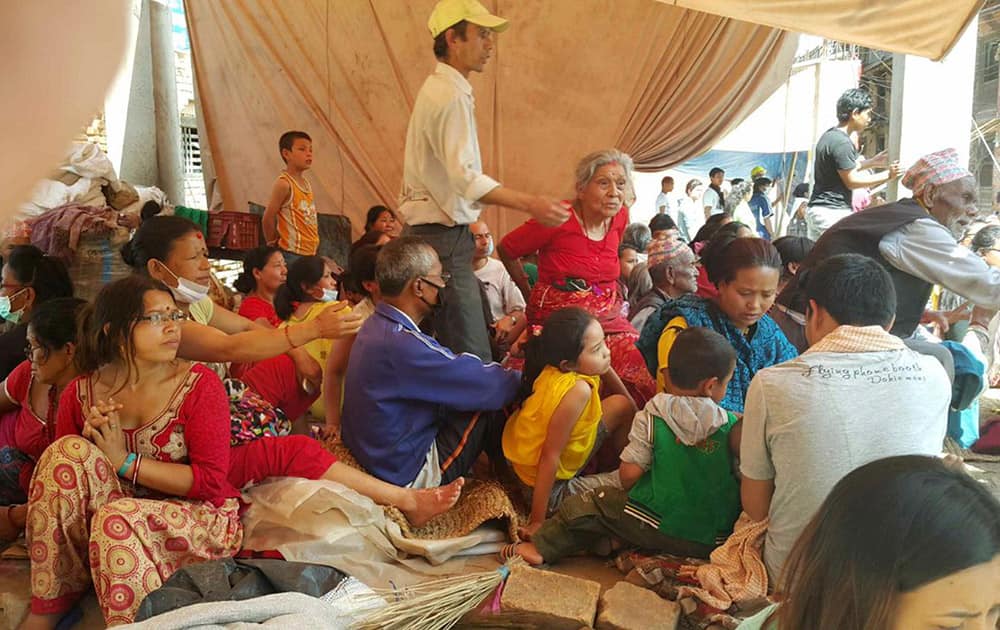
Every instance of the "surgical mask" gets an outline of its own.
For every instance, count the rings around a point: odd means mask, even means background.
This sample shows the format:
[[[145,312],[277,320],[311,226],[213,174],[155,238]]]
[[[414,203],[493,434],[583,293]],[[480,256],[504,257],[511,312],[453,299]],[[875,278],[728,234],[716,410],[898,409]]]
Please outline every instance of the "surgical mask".
[[[22,288],[22,289],[14,293],[13,296],[0,296],[0,317],[10,323],[16,325],[20,322],[24,312],[24,308],[17,311],[11,312],[11,298],[16,296],[27,289]]]
[[[330,302],[338,300],[338,294],[337,290],[331,289],[323,289],[323,295],[319,299],[319,301],[324,302]]]
[[[495,245],[494,241],[491,237],[488,241],[488,245],[485,252],[485,256],[492,256],[495,250]]]
[[[161,267],[169,273],[178,281],[178,287],[168,287],[177,303],[190,304],[194,304],[208,297],[210,287],[179,277],[175,274],[164,264],[160,263]]]

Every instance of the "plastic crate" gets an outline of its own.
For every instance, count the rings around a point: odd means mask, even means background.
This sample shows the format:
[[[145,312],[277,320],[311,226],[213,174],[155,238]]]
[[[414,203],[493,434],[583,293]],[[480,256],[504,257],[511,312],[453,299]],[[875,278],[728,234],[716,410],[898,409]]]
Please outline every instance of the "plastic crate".
[[[261,217],[249,213],[234,211],[209,212],[207,244],[211,247],[217,247],[240,250],[248,250],[258,247],[260,243],[260,229]]]

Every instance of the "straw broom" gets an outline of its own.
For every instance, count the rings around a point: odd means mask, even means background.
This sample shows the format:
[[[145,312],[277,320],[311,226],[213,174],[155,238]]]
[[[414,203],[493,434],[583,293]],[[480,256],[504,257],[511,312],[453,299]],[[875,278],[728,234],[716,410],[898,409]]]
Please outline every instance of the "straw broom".
[[[378,597],[391,603],[372,612],[353,626],[357,630],[393,629],[404,630],[446,630],[454,626],[463,616],[481,603],[506,580],[510,573],[511,567],[525,562],[516,555],[496,570],[468,575],[453,576],[399,589],[376,589],[374,593],[360,596],[356,600],[359,604],[370,603],[372,598]]]

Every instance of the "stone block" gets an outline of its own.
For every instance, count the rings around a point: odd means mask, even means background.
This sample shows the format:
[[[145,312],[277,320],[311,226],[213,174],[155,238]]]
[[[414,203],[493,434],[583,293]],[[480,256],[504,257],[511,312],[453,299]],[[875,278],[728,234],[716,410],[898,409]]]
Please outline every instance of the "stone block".
[[[520,620],[534,624],[538,627],[555,630],[576,630],[582,626],[593,627],[601,586],[596,582],[522,566],[514,566],[505,586],[501,601],[502,615],[514,615]]]
[[[681,609],[677,603],[663,598],[651,590],[625,582],[619,582],[601,596],[596,625],[597,630],[677,630]]]

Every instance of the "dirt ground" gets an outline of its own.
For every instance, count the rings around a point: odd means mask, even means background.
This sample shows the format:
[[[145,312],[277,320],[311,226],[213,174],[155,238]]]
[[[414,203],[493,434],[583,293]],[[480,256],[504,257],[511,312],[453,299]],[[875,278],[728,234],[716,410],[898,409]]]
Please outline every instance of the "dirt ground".
[[[14,628],[27,609],[30,592],[30,574],[28,561],[20,559],[0,559],[0,630]],[[624,576],[605,559],[593,557],[575,557],[566,559],[550,569],[556,572],[601,583],[602,591],[611,587]],[[967,463],[968,471],[988,487],[993,494],[1000,499],[1000,460],[994,461],[973,461]],[[86,596],[82,603],[83,619],[75,628],[82,630],[100,629],[104,627],[103,619],[93,594]],[[484,557],[482,564],[499,566],[499,562]]]

